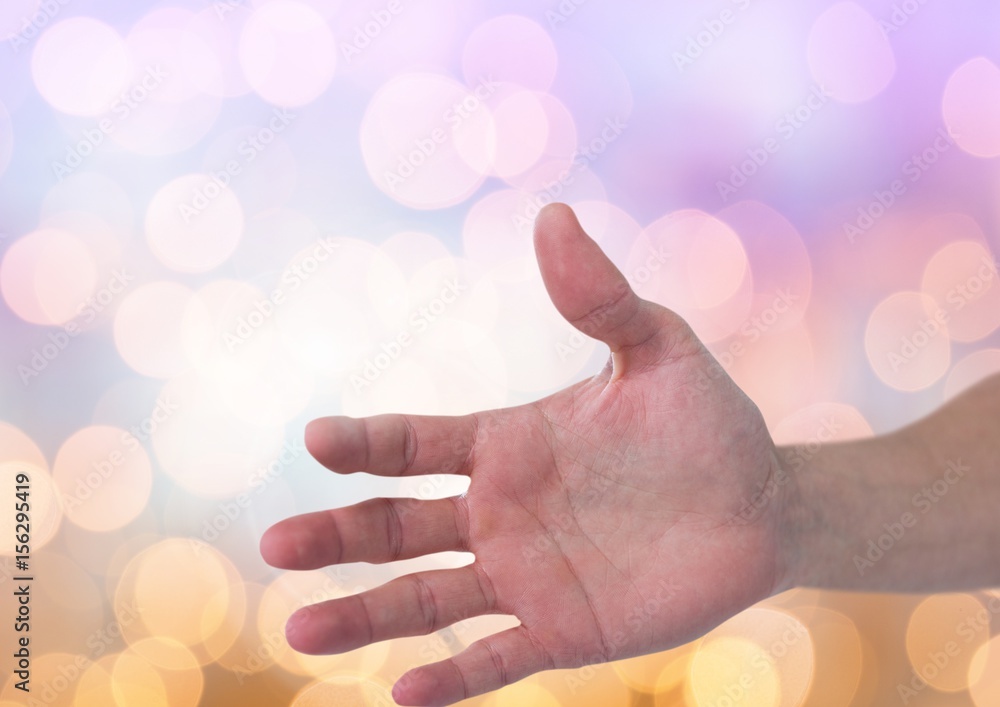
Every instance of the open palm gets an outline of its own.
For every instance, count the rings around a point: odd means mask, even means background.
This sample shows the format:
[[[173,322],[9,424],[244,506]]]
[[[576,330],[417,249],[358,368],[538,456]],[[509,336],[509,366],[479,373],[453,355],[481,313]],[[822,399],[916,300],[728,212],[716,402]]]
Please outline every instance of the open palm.
[[[779,547],[781,507],[787,481],[759,411],[722,370],[684,322],[673,312],[638,298],[617,269],[582,230],[569,207],[553,204],[542,211],[536,224],[536,250],[547,289],[558,310],[581,331],[608,344],[613,354],[603,373],[531,405],[461,417],[382,416],[365,419],[325,418],[307,427],[306,445],[319,462],[339,473],[360,471],[389,476],[452,473],[471,476],[469,492],[461,497],[428,501],[385,499],[285,520],[268,531],[260,546],[267,562],[286,569],[310,569],[346,562],[386,562],[444,551],[471,551],[477,559],[468,567],[411,574],[357,596],[331,601],[291,617],[288,628],[289,644],[305,653],[338,653],[392,638],[426,634],[478,614],[512,614],[521,625],[478,642],[454,658],[412,670],[397,683],[393,697],[403,705],[446,705],[499,688],[544,669],[575,667],[664,650],[695,638],[734,614],[784,587]]]

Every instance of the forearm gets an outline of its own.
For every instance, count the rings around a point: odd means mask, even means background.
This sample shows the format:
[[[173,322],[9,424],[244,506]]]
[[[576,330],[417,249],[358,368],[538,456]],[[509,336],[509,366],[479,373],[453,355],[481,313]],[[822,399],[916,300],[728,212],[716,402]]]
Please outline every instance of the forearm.
[[[834,589],[913,592],[959,591],[1000,585],[1000,375],[974,388],[923,420],[894,433],[866,440],[826,445],[790,475],[785,495],[783,515],[787,577],[783,587],[802,586]]]

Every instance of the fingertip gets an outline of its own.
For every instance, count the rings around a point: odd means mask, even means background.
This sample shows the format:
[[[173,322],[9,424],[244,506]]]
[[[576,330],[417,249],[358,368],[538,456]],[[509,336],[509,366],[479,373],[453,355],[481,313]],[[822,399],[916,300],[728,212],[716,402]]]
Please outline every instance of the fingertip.
[[[329,448],[328,439],[329,436],[327,432],[332,418],[317,418],[307,423],[304,432],[304,440],[307,451],[315,458],[319,459],[328,455]]]
[[[293,613],[286,622],[285,633],[288,644],[293,650],[306,655],[326,655],[333,653],[332,626],[320,626],[320,617],[316,615],[317,610],[315,606],[307,606]]]
[[[394,685],[392,691],[392,696],[395,702],[402,707],[434,707],[447,705],[458,700],[448,701],[442,697],[442,685],[427,668],[417,668],[404,674]]]
[[[279,567],[280,556],[278,542],[273,531],[274,526],[264,532],[259,541],[259,552],[263,560],[269,565],[273,567]]]

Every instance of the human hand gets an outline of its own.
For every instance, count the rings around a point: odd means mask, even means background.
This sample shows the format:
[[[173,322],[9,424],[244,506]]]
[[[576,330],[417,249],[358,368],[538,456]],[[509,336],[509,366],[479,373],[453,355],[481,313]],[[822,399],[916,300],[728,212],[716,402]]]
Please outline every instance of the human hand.
[[[263,558],[278,568],[305,570],[349,562],[382,563],[446,551],[474,552],[475,561],[466,567],[415,573],[355,596],[335,600],[295,613],[286,627],[291,647],[309,654],[341,653],[393,638],[426,634],[479,614],[511,614],[521,625],[477,642],[453,658],[411,670],[396,685],[393,698],[402,705],[446,705],[505,686],[541,670],[576,667],[664,650],[697,638],[732,615],[788,586],[781,541],[785,498],[792,490],[759,410],[726,375],[679,315],[637,297],[622,275],[581,228],[569,207],[551,204],[536,221],[535,244],[543,279],[555,306],[576,328],[610,346],[612,358],[600,374],[533,404],[461,417],[380,416],[364,419],[337,417],[314,420],[306,430],[306,445],[315,458],[333,471],[398,476],[447,473],[472,477],[466,495],[442,500],[383,499],[288,519],[271,528],[260,541]]]

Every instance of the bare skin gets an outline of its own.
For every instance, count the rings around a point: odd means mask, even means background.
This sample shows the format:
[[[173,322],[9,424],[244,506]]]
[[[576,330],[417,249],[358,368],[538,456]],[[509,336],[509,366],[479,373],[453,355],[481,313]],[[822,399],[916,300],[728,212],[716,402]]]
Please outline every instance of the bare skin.
[[[824,449],[804,468],[788,469],[785,450],[776,449],[759,410],[725,374],[679,315],[636,297],[621,274],[580,227],[568,206],[546,206],[536,221],[535,245],[544,281],[554,305],[576,328],[610,346],[611,360],[600,374],[530,405],[460,417],[382,416],[364,419],[323,418],[308,425],[305,444],[316,459],[335,472],[394,476],[448,473],[470,475],[470,490],[462,497],[430,501],[378,499],[349,507],[291,518],[272,527],[260,541],[263,558],[278,568],[304,570],[351,562],[383,563],[444,551],[471,551],[476,560],[467,567],[407,575],[376,589],[300,611],[290,618],[286,632],[293,649],[312,654],[340,653],[392,638],[426,634],[478,614],[511,614],[521,625],[480,641],[453,658],[409,671],[396,685],[392,696],[401,705],[447,705],[497,689],[545,669],[569,668],[666,650],[694,639],[750,605],[798,585],[919,589],[923,584],[901,552],[859,576],[851,560],[911,486],[932,474],[944,451],[915,453],[904,436]],[[848,522],[837,515],[838,504],[858,503],[852,484],[870,471],[865,465],[892,467],[903,480],[885,483],[883,497],[865,500],[866,523]],[[1000,392],[995,384],[976,409],[997,435]],[[934,542],[938,518],[928,517],[898,544]],[[976,460],[984,477],[997,477],[999,453],[995,443]],[[991,571],[966,571],[970,585],[1000,579],[995,549]],[[993,508],[1000,499],[995,478],[991,487]],[[843,497],[826,498],[826,485]]]

